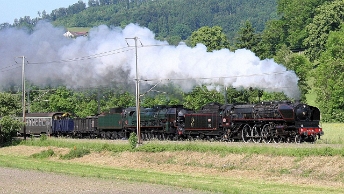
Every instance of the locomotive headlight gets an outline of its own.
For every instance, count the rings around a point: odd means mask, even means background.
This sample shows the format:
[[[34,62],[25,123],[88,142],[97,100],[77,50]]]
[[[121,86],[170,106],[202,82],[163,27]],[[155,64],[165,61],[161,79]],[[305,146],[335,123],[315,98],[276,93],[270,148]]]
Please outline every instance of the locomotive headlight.
[[[226,122],[226,118],[223,118],[223,122]]]
[[[303,124],[301,124],[301,127],[303,127]]]

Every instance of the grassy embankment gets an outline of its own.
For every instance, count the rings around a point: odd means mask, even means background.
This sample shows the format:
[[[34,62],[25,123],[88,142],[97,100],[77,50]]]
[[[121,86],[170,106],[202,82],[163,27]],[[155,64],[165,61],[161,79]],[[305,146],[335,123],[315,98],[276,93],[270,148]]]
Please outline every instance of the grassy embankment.
[[[175,186],[213,192],[228,193],[266,193],[287,193],[304,192],[305,190],[309,193],[344,193],[343,187],[332,187],[320,185],[313,185],[289,183],[257,178],[251,179],[246,177],[234,176],[217,176],[213,174],[199,173],[173,172],[158,171],[154,169],[140,168],[124,168],[74,162],[67,159],[90,153],[106,151],[114,154],[126,152],[129,153],[157,153],[162,152],[201,153],[211,153],[210,155],[219,155],[219,158],[232,154],[237,155],[244,155],[244,160],[261,155],[273,158],[284,157],[292,157],[295,164],[291,169],[282,168],[273,173],[279,173],[281,178],[292,173],[292,169],[301,169],[298,167],[300,161],[309,157],[344,157],[343,132],[344,124],[332,124],[324,123],[322,126],[326,134],[315,144],[249,144],[223,143],[217,142],[213,143],[207,142],[146,142],[141,146],[132,151],[128,141],[121,141],[117,142],[109,141],[95,141],[65,139],[29,140],[20,143],[20,145],[40,147],[53,147],[66,148],[72,151],[56,160],[49,159],[54,153],[46,150],[29,156],[22,156],[7,154],[0,154],[0,166],[26,169],[30,169],[68,174],[79,176],[94,177],[109,179],[115,179],[138,182],[143,182]],[[234,166],[227,169],[215,169],[219,167],[207,165],[205,169],[214,169],[224,173],[239,170],[243,170],[238,167]],[[179,167],[183,168],[192,165],[199,167],[197,162],[194,161],[190,163],[181,163]],[[344,174],[338,174],[339,184],[344,182]],[[313,172],[309,170],[301,175],[306,178]],[[173,163],[173,160],[166,160],[167,163]]]

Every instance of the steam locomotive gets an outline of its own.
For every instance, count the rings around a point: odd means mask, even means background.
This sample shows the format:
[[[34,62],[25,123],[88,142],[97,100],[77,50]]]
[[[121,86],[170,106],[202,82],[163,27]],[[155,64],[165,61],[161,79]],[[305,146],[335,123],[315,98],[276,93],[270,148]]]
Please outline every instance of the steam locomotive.
[[[158,139],[161,140],[195,139],[217,141],[233,141],[274,143],[285,142],[315,142],[323,133],[322,129],[319,125],[320,119],[320,112],[318,108],[298,102],[294,103],[286,101],[278,101],[274,102],[264,102],[256,104],[230,104],[210,103],[205,105],[198,111],[187,109],[180,105],[174,106],[158,106],[151,108],[140,108],[140,136],[142,140]],[[137,132],[137,116],[135,107],[127,108],[115,108],[106,113],[95,116],[91,116],[84,118],[71,118],[68,114],[62,113],[30,113],[26,115],[26,135],[38,135],[42,134],[53,135],[66,135],[74,137],[83,138],[87,137],[92,138],[117,139],[128,138],[131,132]]]

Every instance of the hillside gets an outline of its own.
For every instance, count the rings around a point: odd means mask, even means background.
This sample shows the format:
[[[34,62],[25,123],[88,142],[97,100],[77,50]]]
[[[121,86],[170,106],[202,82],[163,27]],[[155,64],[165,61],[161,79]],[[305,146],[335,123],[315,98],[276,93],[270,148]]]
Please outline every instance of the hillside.
[[[228,1],[218,0],[160,0],[158,1],[143,1],[137,2],[133,1],[130,4],[119,1],[115,4],[99,5],[90,6],[84,10],[80,12],[62,17],[59,17],[53,22],[57,25],[68,27],[92,27],[104,24],[110,26],[124,26],[130,23],[136,23],[142,26],[147,27],[155,33],[157,37],[161,39],[171,37],[178,37],[185,41],[190,36],[192,32],[203,26],[221,26],[230,39],[233,40],[240,26],[246,21],[250,21],[258,32],[263,31],[266,21],[277,18],[276,10],[277,4],[277,0],[232,0]]]

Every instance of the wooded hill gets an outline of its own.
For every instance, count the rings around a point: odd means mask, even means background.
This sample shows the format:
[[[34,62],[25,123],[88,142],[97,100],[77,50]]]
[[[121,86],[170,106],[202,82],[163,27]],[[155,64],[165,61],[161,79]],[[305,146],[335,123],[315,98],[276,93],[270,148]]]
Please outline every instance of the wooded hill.
[[[123,27],[130,23],[135,23],[148,28],[155,33],[158,39],[167,39],[172,37],[177,40],[185,40],[190,36],[192,32],[203,26],[221,26],[228,37],[232,42],[240,26],[246,21],[250,21],[257,32],[261,32],[264,29],[266,21],[277,18],[277,0],[154,0],[156,1],[148,0],[89,0],[87,6],[82,0],[66,8],[58,8],[52,11],[50,14],[43,10],[39,13],[39,17],[32,19],[27,16],[19,19],[15,19],[14,26],[25,26],[30,27],[42,19],[53,21],[55,25],[67,27],[94,27],[103,24],[110,26],[119,26]],[[2,24],[2,26],[7,26],[10,24]]]
[[[97,26],[101,24],[105,24],[109,26],[125,26],[130,23],[136,23],[142,26],[147,27],[154,32],[159,39],[175,36],[179,37],[184,41],[190,36],[192,32],[203,26],[221,26],[231,41],[241,25],[248,19],[257,31],[263,31],[265,22],[271,19],[277,18],[276,9],[277,5],[275,0],[183,0],[161,0],[153,1],[143,0],[141,1],[132,1],[129,3],[122,1],[112,4],[90,6],[82,12],[65,17],[59,18],[53,23],[67,27],[90,27]]]

